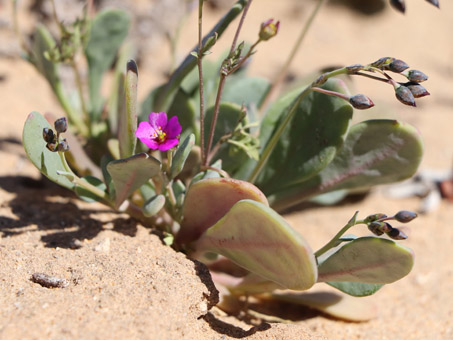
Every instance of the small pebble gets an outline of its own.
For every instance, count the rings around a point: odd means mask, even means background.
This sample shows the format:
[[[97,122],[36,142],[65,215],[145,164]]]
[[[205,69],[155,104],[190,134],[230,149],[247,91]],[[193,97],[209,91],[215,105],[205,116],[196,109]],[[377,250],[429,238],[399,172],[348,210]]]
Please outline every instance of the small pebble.
[[[39,284],[44,287],[49,288],[63,288],[68,287],[69,283],[66,279],[62,278],[59,278],[42,273],[33,273],[31,277],[31,281]]]

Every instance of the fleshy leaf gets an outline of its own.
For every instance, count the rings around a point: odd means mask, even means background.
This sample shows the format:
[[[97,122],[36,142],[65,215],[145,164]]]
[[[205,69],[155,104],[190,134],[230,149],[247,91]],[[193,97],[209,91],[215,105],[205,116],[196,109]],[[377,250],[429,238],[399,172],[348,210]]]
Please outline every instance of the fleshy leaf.
[[[143,212],[146,217],[150,217],[153,216],[159,212],[164,206],[166,201],[164,196],[162,195],[158,195],[151,197],[143,206]]]
[[[342,148],[331,163],[314,177],[299,185],[277,193],[268,198],[273,208],[279,211],[321,193],[344,189],[356,191],[363,191],[380,184],[386,184],[396,182],[411,177],[416,171],[421,161],[423,153],[423,144],[418,131],[411,125],[393,120],[371,120],[357,124],[352,127]]]
[[[118,209],[121,204],[130,195],[137,189],[147,182],[151,178],[159,173],[162,164],[156,159],[146,153],[140,153],[128,158],[110,162],[107,166],[107,170],[111,176],[115,187],[116,196],[115,201],[115,208]]]
[[[75,190],[76,194],[84,201],[92,203],[93,202],[102,202],[102,199],[98,196],[78,185],[76,185]],[[86,176],[81,179],[87,182],[101,190],[105,192],[107,188],[107,187],[104,182],[97,178],[92,176]]]
[[[186,160],[190,153],[195,142],[195,138],[194,134],[190,134],[179,146],[175,153],[173,157],[171,168],[170,177],[173,178],[177,176],[182,170],[186,161]]]
[[[267,200],[263,193],[256,187],[250,183],[229,178],[211,178],[201,180],[191,185],[186,195],[183,210],[183,220],[181,224],[181,228],[177,236],[177,241],[181,243],[187,243],[195,240],[208,228],[212,226],[226,214],[236,202],[245,199],[255,200],[267,205]]]
[[[117,52],[128,33],[130,19],[127,13],[123,11],[114,9],[107,9],[98,14],[92,22],[90,29],[88,41],[85,49],[85,53],[87,58],[89,71],[89,89],[92,108],[91,117],[93,121],[99,120],[102,109],[102,98],[99,93],[102,81],[102,76],[112,65],[116,56]]]
[[[305,181],[323,169],[331,162],[342,145],[348,131],[353,111],[350,105],[341,99],[316,92],[312,92],[300,102],[290,123],[281,136],[256,182],[257,186],[261,188],[267,196],[273,193]],[[272,134],[273,134],[292,106],[295,98],[299,95],[300,90],[292,93],[275,104],[268,113],[262,123],[262,131],[260,137],[263,148]],[[343,81],[336,79],[330,79],[322,88],[343,93],[348,91]]]
[[[335,288],[351,296],[360,297],[372,295],[385,285],[381,284],[365,283],[358,282],[325,282]]]
[[[310,247],[300,234],[294,231],[284,219],[272,209],[260,202],[249,200],[242,200],[235,204],[223,218],[212,227],[205,231],[195,245],[198,252],[213,252],[224,256],[251,272],[276,283],[286,288],[296,290],[304,290],[310,288],[317,280],[316,260]]]
[[[270,87],[270,84],[268,80],[264,78],[254,77],[232,77],[225,85],[225,89],[222,97],[222,101],[234,103],[238,105],[245,105],[249,110],[258,108],[261,104]]]
[[[367,321],[376,317],[377,315],[377,307],[367,299],[360,299],[342,294],[330,292],[309,292],[307,293],[274,293],[270,295],[266,295],[265,298],[269,298],[273,300],[281,301],[305,306],[316,309],[334,317],[348,321],[359,322]]]
[[[391,240],[377,237],[361,237],[343,245],[340,249],[331,255],[318,265],[318,282],[357,282],[375,284],[384,284],[391,283],[400,279],[407,275],[412,269],[414,258],[411,250]]]
[[[58,175],[57,171],[65,172],[67,171],[60,157],[58,152],[51,152],[46,147],[46,143],[43,138],[43,128],[51,128],[51,127],[45,118],[38,112],[34,111],[28,115],[27,119],[24,126],[22,140],[27,156],[34,165],[48,178],[58,184],[69,189],[74,189],[74,184],[64,176]]]
[[[126,109],[124,113],[120,111],[119,128],[119,132],[118,137],[119,141],[120,157],[125,158],[132,156],[135,152],[135,150],[137,139],[135,135],[135,132],[137,128],[137,95],[138,73],[137,66],[134,60],[130,60],[127,64],[127,70],[125,79],[125,83]]]

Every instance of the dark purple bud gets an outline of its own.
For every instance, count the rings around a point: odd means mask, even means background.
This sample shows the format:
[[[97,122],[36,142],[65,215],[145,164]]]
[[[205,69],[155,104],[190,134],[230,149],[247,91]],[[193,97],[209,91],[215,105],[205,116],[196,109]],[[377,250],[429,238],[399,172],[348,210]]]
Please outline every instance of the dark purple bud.
[[[374,234],[378,236],[384,235],[382,234],[384,233],[380,228],[380,226],[382,222],[370,222],[372,223],[368,224],[368,229]]]
[[[57,144],[55,143],[47,143],[46,146],[47,149],[52,152],[56,152],[57,150]]]
[[[408,237],[405,233],[400,230],[396,228],[392,228],[391,230],[386,233],[389,237],[395,240],[403,240],[408,238]]]
[[[374,106],[374,104],[371,99],[366,96],[362,94],[358,94],[349,98],[349,101],[354,108],[359,109],[366,109],[370,108]]]
[[[43,139],[48,143],[55,143],[56,139],[56,137],[53,130],[49,128],[43,128]]]
[[[439,1],[437,0],[425,0],[427,1],[438,8],[439,8]]]
[[[394,60],[388,64],[387,68],[391,71],[397,73],[403,72],[405,70],[409,68],[409,64],[408,66],[404,61],[397,59]]]
[[[411,221],[417,217],[417,215],[416,213],[411,211],[407,211],[403,210],[404,211],[399,211],[394,217],[395,220],[402,223],[407,223]]]
[[[420,98],[431,94],[421,85],[417,83],[407,83],[407,85],[405,85],[411,92],[413,94],[414,98]]]
[[[400,85],[400,86],[396,88],[395,93],[397,99],[401,102],[406,105],[412,106],[416,107],[415,99],[411,91],[405,86]]]
[[[417,70],[409,70],[411,71],[404,72],[403,75],[406,76],[407,79],[412,82],[423,82],[427,80],[428,78],[428,76],[422,72]]]
[[[390,0],[390,4],[397,10],[403,13],[405,13],[406,6],[405,5],[405,1],[403,0]]]
[[[378,220],[383,219],[387,217],[387,215],[382,213],[375,213],[377,214],[373,214],[366,217],[364,221],[367,222],[372,222]]]
[[[386,65],[390,63],[395,59],[391,57],[383,57],[374,62],[370,64],[370,66],[378,68],[382,68],[381,67]]]
[[[59,143],[56,148],[57,151],[60,152],[64,152],[69,151],[70,147],[69,149],[69,145],[66,140],[65,138],[64,140]]]
[[[55,128],[58,134],[59,133],[63,133],[67,131],[68,126],[67,119],[64,117],[57,119],[54,123]]]

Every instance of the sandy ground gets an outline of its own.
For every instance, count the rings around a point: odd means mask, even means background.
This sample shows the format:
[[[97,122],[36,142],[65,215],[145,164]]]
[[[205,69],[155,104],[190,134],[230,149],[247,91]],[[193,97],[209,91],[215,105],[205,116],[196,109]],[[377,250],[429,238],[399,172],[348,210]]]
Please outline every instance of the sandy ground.
[[[451,258],[453,206],[445,201],[433,212],[421,216],[411,224],[410,238],[404,243],[416,253],[416,263],[410,275],[396,283],[385,287],[375,295],[364,300],[377,306],[379,312],[375,319],[364,323],[350,323],[330,318],[313,311],[301,313],[299,319],[291,324],[265,322],[255,326],[213,310],[205,317],[209,303],[215,296],[215,290],[203,266],[164,246],[155,231],[143,227],[123,215],[111,213],[100,205],[82,203],[70,193],[42,179],[26,158],[20,144],[21,130],[26,117],[32,110],[58,113],[59,109],[48,87],[31,66],[17,58],[17,46],[8,30],[10,23],[7,2],[1,1],[2,51],[0,66],[0,219],[0,339],[238,339],[453,339],[453,270]],[[387,8],[375,17],[359,14],[335,3],[323,9],[290,71],[297,77],[309,76],[321,67],[369,62],[383,56],[398,57],[431,76],[426,86],[432,95],[419,101],[416,109],[397,104],[390,88],[364,80],[356,81],[355,86],[374,100],[377,108],[357,114],[358,119],[392,115],[416,125],[424,136],[426,152],[421,168],[444,170],[452,167],[453,145],[452,123],[453,41],[453,3],[441,1],[441,12],[422,0],[409,3],[405,17]],[[251,67],[252,74],[272,77],[295,39],[301,23],[308,15],[313,2],[260,0],[252,6],[243,38],[253,40],[260,22],[270,17],[282,19],[282,28],[278,38],[261,47]],[[286,218],[317,249],[345,223],[356,209],[364,215],[376,212],[393,213],[401,209],[417,210],[420,202],[417,198],[398,200],[389,198],[376,190],[361,201],[328,208],[312,208],[290,214]],[[162,79],[162,67],[168,65],[168,46],[158,50],[148,49],[149,57],[143,60],[140,70],[140,98],[144,97],[151,86]],[[67,288],[48,289],[32,282],[29,277],[36,271],[67,279]],[[192,44],[196,17],[190,16],[182,36],[181,56]],[[222,13],[210,10],[204,27],[210,27]],[[213,52],[220,52],[226,45],[220,45]],[[315,289],[326,289],[322,284]]]

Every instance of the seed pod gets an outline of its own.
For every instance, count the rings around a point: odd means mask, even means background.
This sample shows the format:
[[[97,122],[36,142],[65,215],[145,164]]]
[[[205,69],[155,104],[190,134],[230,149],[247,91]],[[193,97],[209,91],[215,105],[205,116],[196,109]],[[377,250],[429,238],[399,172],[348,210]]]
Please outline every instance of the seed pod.
[[[399,59],[395,59],[389,64],[388,64],[387,68],[391,71],[396,73],[400,73],[409,68],[409,65],[403,61]]]
[[[415,99],[411,91],[405,86],[400,85],[396,88],[395,93],[397,99],[401,102],[406,105],[412,106],[416,107]]]
[[[406,6],[405,5],[405,1],[403,0],[390,0],[390,3],[394,8],[403,13],[405,13]]]
[[[427,80],[428,78],[428,76],[422,72],[417,70],[412,70],[402,73],[409,81],[414,82],[422,82]]]
[[[371,99],[366,96],[362,94],[358,94],[349,98],[349,101],[354,108],[359,109],[366,109],[370,108],[374,106],[374,104]]]
[[[431,94],[421,85],[417,83],[407,83],[407,85],[405,85],[411,92],[413,94],[414,98],[420,98]]]
[[[54,123],[55,128],[58,134],[59,133],[63,133],[67,131],[68,126],[67,119],[64,117],[57,119]]]
[[[415,212],[403,210],[404,211],[399,211],[394,217],[395,220],[402,223],[407,223],[411,221],[417,217],[417,215]]]
[[[403,240],[408,238],[408,237],[405,233],[400,230],[396,228],[392,228],[389,232],[386,233],[389,237],[395,240]]]
[[[56,139],[56,137],[53,130],[49,128],[43,128],[43,139],[48,143],[55,143]]]

